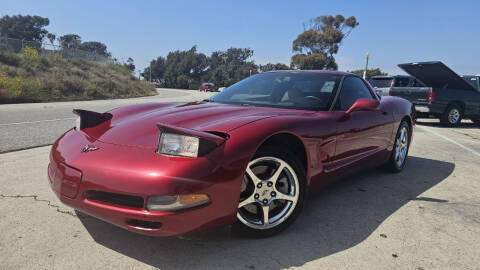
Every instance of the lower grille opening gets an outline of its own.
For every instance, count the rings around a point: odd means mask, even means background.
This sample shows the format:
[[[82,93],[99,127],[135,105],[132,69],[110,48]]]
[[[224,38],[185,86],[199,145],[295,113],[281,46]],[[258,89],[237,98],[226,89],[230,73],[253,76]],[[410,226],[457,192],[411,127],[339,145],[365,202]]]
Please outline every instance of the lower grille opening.
[[[135,208],[143,208],[144,202],[143,197],[137,196],[127,195],[115,193],[100,191],[90,190],[86,192],[86,197],[88,200],[104,202],[121,206],[125,206]]]
[[[160,222],[146,221],[142,220],[131,219],[127,220],[127,224],[133,227],[147,229],[160,229],[162,225]]]

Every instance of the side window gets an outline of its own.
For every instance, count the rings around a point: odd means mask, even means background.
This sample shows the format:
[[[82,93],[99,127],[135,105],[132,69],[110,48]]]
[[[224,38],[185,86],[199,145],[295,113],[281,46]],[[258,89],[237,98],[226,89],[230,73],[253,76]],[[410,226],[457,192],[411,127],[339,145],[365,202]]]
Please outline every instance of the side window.
[[[373,97],[370,91],[363,82],[362,80],[356,77],[348,77],[344,79],[344,80],[335,108],[337,110],[345,111],[349,109],[353,104],[353,103],[359,99],[372,99]]]
[[[395,80],[394,87],[407,87],[409,82],[409,78],[407,77],[408,78],[402,77],[396,77]]]
[[[413,79],[413,87],[424,87],[424,85],[422,83],[415,79]]]

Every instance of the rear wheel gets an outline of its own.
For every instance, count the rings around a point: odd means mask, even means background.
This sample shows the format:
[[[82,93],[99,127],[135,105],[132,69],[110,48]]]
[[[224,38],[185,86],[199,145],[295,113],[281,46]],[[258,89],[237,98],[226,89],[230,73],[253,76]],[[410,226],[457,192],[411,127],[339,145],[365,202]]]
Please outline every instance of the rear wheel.
[[[255,156],[248,165],[242,183],[241,192],[237,215],[237,221],[233,227],[235,231],[247,236],[256,238],[265,237],[278,233],[288,227],[296,218],[302,209],[305,198],[306,182],[305,172],[303,167],[293,153],[270,151],[263,151],[255,155]]]
[[[407,159],[410,141],[410,126],[406,121],[402,121],[398,129],[396,136],[394,145],[390,159],[388,163],[388,166],[391,171],[396,173],[401,171],[404,167]]]
[[[463,111],[461,107],[455,104],[453,104],[448,106],[441,118],[441,123],[445,126],[454,127],[459,125],[460,124],[463,117]]]

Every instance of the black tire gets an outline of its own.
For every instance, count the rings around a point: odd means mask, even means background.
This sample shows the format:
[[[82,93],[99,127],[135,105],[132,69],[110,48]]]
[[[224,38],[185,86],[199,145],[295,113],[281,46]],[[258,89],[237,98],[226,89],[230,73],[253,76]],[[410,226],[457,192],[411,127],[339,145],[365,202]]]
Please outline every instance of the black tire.
[[[387,167],[391,172],[396,173],[397,173],[403,170],[407,161],[408,157],[408,153],[410,145],[411,140],[410,131],[410,126],[407,121],[403,120],[400,124],[395,137],[395,140],[391,155],[389,160],[387,163]],[[399,164],[397,157],[397,151],[399,150],[398,146],[399,140],[400,135],[403,128],[407,129],[406,130],[406,148],[405,157],[404,157],[402,162]]]
[[[444,126],[451,127],[455,127],[459,125],[460,124],[463,117],[463,111],[462,107],[456,104],[450,104],[442,115],[440,120],[442,125]]]
[[[249,227],[237,218],[236,222],[232,227],[232,231],[243,236],[254,238],[262,238],[271,236],[279,233],[291,225],[296,219],[300,213],[304,205],[306,198],[306,182],[307,184],[305,169],[301,164],[300,160],[291,152],[286,150],[280,151],[273,149],[265,149],[256,153],[252,159],[252,161],[262,157],[272,157],[280,159],[287,163],[294,171],[297,177],[299,186],[298,189],[299,194],[297,202],[289,216],[287,218],[271,228],[261,229]],[[258,208],[259,204],[255,202],[255,204]]]

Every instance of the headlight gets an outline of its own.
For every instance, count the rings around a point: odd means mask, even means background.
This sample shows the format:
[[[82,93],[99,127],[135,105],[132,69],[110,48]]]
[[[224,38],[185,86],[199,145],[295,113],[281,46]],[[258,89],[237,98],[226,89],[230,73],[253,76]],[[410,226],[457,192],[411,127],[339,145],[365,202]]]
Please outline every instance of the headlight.
[[[205,194],[189,194],[187,195],[161,196],[157,196],[149,197],[147,201],[147,209],[150,211],[160,212],[171,211],[176,211],[180,210],[194,207],[199,206],[205,204],[209,202],[209,197]]]
[[[75,130],[80,131],[81,127],[81,117],[77,117],[76,121],[75,122]]]
[[[178,134],[168,133],[161,133],[158,146],[157,153],[169,155],[189,157],[195,158],[198,156],[199,144],[199,138],[195,137],[182,135]]]

